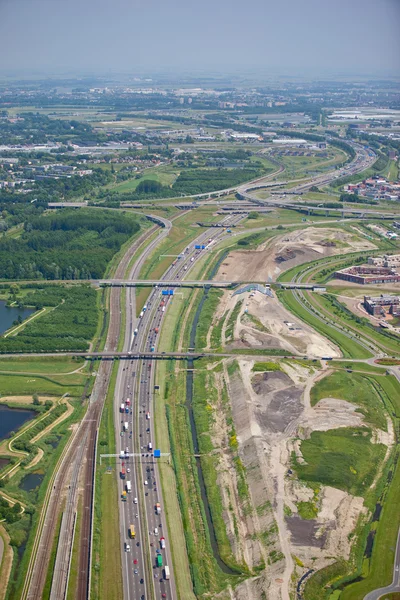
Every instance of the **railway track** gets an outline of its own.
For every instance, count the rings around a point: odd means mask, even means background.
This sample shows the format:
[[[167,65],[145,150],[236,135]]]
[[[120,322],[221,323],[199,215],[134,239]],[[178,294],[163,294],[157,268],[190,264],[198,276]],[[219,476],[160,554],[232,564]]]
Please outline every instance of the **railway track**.
[[[73,502],[67,491],[72,467],[78,465],[78,478],[84,469],[83,479],[84,483],[84,507],[79,545],[79,574],[75,597],[81,600],[85,600],[89,597],[92,500],[94,480],[94,466],[97,431],[113,365],[104,361],[100,365],[87,413],[76,433],[66,446],[56,469],[52,483],[47,492],[21,596],[21,600],[41,600],[46,579],[56,527],[62,506],[62,497],[67,494],[67,501]],[[110,319],[106,345],[108,349],[116,350],[120,334],[120,289],[110,289]],[[129,248],[118,265],[115,275],[123,278],[133,256],[147,238],[158,227],[154,226],[141,235]],[[65,598],[67,582],[65,568],[54,572],[52,585],[57,592],[57,598]],[[59,546],[60,552],[72,545],[73,529],[65,527],[60,533]],[[84,462],[78,454],[78,450],[83,444]],[[160,234],[167,235],[169,222],[165,220],[167,231]]]

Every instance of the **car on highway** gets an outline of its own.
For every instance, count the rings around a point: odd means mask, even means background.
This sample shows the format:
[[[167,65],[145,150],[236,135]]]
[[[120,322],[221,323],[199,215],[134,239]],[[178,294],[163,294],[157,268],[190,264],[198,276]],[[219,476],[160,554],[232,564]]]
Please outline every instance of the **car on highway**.
[[[144,482],[144,485],[148,486],[146,485],[148,485],[148,481],[146,479]]]
[[[125,550],[126,552],[130,552],[131,551],[130,544],[125,542]]]

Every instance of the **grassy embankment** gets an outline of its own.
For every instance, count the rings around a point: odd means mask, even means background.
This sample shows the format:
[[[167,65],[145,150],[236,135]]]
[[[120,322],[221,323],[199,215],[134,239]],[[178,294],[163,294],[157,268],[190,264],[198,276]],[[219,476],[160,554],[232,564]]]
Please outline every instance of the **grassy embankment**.
[[[360,337],[373,345],[377,346],[383,351],[389,354],[400,354],[400,341],[397,335],[378,327],[374,327],[367,318],[360,317],[353,312],[331,294],[316,295],[308,292],[304,292],[304,296],[307,300],[318,312],[321,315],[331,319],[333,317],[338,324],[340,323],[344,328],[355,336]]]
[[[396,445],[375,487],[368,489],[385,450],[379,450],[379,444],[370,444],[368,429],[348,429],[314,432],[309,440],[302,443],[307,465],[299,467],[305,479],[311,475],[311,480],[330,485],[364,496],[366,506],[372,515],[377,501],[383,506],[380,516],[371,519],[361,518],[355,531],[350,561],[340,560],[313,575],[306,584],[304,598],[308,600],[340,598],[340,600],[362,600],[367,592],[386,585],[392,581],[394,553],[400,520],[400,500],[397,492],[400,482],[400,470]],[[400,385],[393,376],[359,375],[338,372],[317,383],[312,392],[312,403],[328,395],[346,399],[358,405],[368,425],[383,425],[385,409],[394,421],[396,438],[398,438],[400,418]],[[364,554],[367,537],[372,532],[373,537],[372,556]],[[355,583],[350,582],[360,576],[362,580]]]
[[[112,600],[122,598],[122,574],[119,531],[119,511],[115,508],[110,511],[110,507],[117,507],[119,499],[114,467],[110,472],[107,465],[104,461],[101,466],[97,465],[95,480],[95,495],[93,533],[93,553],[91,590],[94,598],[106,598]],[[119,364],[116,362],[113,367],[112,375],[105,402],[98,437],[98,453],[116,453],[116,448],[114,426],[113,408],[114,392]]]

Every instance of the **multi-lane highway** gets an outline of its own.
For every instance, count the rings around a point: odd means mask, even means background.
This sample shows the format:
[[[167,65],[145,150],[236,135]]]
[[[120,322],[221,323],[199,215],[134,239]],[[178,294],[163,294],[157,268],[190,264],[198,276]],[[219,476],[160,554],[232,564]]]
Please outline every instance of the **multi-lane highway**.
[[[135,291],[129,287],[126,291],[127,297],[127,310],[125,351],[132,352],[132,359],[121,364],[119,369],[115,395],[114,410],[117,445],[122,454],[118,462],[117,474],[120,499],[119,506],[122,564],[123,568],[124,598],[128,600],[139,598],[162,598],[177,599],[171,555],[171,545],[173,541],[169,534],[165,517],[165,500],[163,499],[156,459],[152,458],[155,445],[154,418],[154,361],[134,358],[139,351],[153,354],[156,350],[164,316],[169,303],[178,300],[169,295],[163,295],[161,288],[154,288],[149,295],[145,308],[136,319]],[[184,278],[206,249],[196,249],[195,245],[207,246],[210,240],[214,241],[226,235],[226,231],[211,229],[203,232],[167,270],[163,279],[176,281]],[[225,222],[227,227],[239,221],[242,215],[226,217]],[[130,532],[131,524],[134,528],[134,538]],[[169,570],[169,575],[165,570],[166,565]],[[136,454],[135,458],[127,455]]]

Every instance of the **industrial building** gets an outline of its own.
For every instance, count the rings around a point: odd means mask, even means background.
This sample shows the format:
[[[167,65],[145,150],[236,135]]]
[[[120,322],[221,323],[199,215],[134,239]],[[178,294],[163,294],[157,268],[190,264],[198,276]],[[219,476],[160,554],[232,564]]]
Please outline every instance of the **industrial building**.
[[[363,304],[368,313],[374,316],[378,317],[385,316],[387,312],[394,316],[400,316],[400,296],[388,295],[383,294],[378,297],[364,296],[364,300]]]
[[[376,284],[395,283],[400,282],[400,275],[392,268],[367,265],[363,265],[361,266],[353,266],[335,272],[335,276],[336,278],[364,285],[369,284]]]

